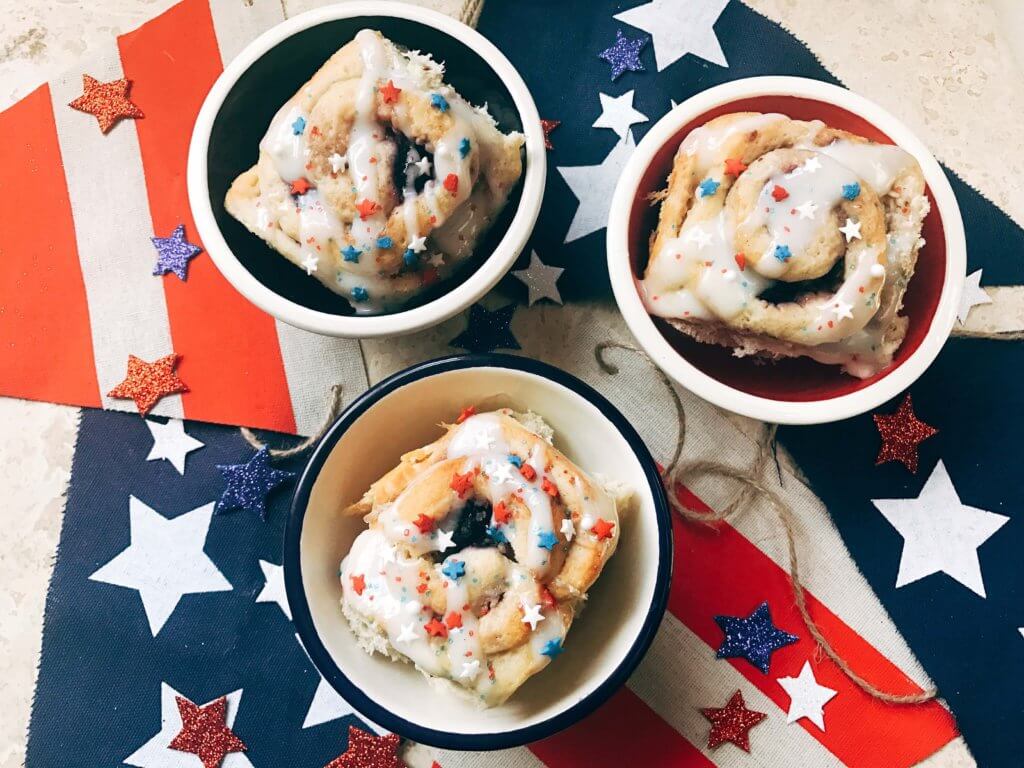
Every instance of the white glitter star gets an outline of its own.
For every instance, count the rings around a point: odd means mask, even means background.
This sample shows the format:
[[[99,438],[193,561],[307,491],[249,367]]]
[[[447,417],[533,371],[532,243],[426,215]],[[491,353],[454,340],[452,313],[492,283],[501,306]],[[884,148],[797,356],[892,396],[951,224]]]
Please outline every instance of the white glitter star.
[[[531,631],[535,631],[538,624],[545,618],[541,613],[541,609],[539,604],[530,606],[523,600],[522,605],[524,612],[522,622],[530,625]]]
[[[337,174],[345,170],[347,163],[346,158],[335,151],[328,159],[334,174]]]
[[[306,270],[306,274],[310,275],[318,269],[318,258],[311,253],[308,253],[302,262],[302,267]]]
[[[442,529],[439,529],[437,533],[437,543],[442,553],[448,549],[454,547],[453,533]]]
[[[475,659],[468,662],[464,662],[458,678],[474,680],[478,675],[480,670],[480,661]]]
[[[699,250],[703,250],[712,240],[711,236],[702,228],[697,225],[689,230],[685,238],[685,242],[696,242]]]
[[[567,541],[571,541],[575,534],[575,528],[571,518],[564,518],[559,529]]]
[[[424,235],[419,237],[415,237],[411,239],[407,247],[416,253],[424,251],[426,247],[425,242],[426,238]]]
[[[816,204],[809,200],[794,209],[799,213],[800,219],[804,219],[813,220],[818,207]]]
[[[859,239],[862,237],[860,231],[861,223],[850,218],[848,218],[844,226],[839,228],[839,231],[845,235],[846,241],[848,243],[855,239]]]
[[[428,157],[425,156],[417,162],[413,164],[418,170],[420,175],[425,175],[429,174],[431,169],[431,165],[430,161]]]
[[[415,622],[414,622],[401,626],[401,631],[399,635],[396,639],[396,643],[413,642],[418,638],[415,629]]]

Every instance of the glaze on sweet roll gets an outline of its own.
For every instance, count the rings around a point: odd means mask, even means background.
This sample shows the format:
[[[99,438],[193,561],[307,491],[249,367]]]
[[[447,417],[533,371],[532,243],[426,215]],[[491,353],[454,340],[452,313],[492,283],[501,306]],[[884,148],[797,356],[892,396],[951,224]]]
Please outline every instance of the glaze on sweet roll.
[[[473,107],[442,80],[443,68],[428,56],[403,50],[374,30],[362,30],[333,56],[279,110],[260,144],[258,163],[235,179],[224,201],[228,212],[282,255],[348,301],[357,313],[370,314],[396,309],[434,283],[451,275],[471,254],[506,202],[522,171],[522,134],[502,134],[484,107]]]
[[[929,208],[922,171],[913,157],[897,147],[879,144],[819,122],[798,121],[781,114],[733,113],[716,118],[688,134],[676,154],[667,189],[662,196],[658,226],[651,238],[650,258],[640,287],[647,310],[699,341],[732,347],[737,356],[756,355],[774,358],[806,356],[825,364],[839,365],[851,375],[865,379],[887,368],[906,334],[908,320],[898,314],[922,244],[921,227]]]
[[[485,706],[498,705],[562,653],[567,633],[589,590],[619,543],[619,508],[629,495],[594,481],[552,446],[550,430],[535,414],[514,414],[508,409],[475,415],[470,408],[438,441],[403,456],[399,465],[372,485],[363,498],[345,511],[364,516],[370,526],[356,538],[341,565],[342,610],[365,650],[412,663],[429,677],[450,680]]]

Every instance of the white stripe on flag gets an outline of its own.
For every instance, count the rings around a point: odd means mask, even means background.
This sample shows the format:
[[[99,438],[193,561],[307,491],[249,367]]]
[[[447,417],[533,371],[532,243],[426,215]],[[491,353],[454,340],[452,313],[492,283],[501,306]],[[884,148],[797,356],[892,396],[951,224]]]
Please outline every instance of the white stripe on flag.
[[[269,28],[283,21],[285,17],[281,0],[249,0],[245,3],[240,0],[210,0],[209,5],[222,62],[224,67],[250,42]]]
[[[95,116],[71,109],[66,105],[82,94],[82,75],[75,71],[51,82],[53,109],[74,220],[83,279],[86,291],[98,383],[104,407],[119,410],[135,410],[131,400],[107,398],[106,393],[125,378],[128,354],[152,361],[173,352],[162,278],[151,274],[157,254],[150,240],[153,234],[137,134],[132,120],[123,121],[105,135],[100,132]],[[88,73],[103,82],[124,77],[119,57],[112,45],[107,53],[90,59]],[[183,415],[180,394],[162,398],[152,412],[157,415],[179,417]]]
[[[545,768],[545,764],[526,747],[486,752],[463,752],[440,750],[421,747],[409,751],[405,758],[410,768],[430,768],[435,759],[443,768]]]

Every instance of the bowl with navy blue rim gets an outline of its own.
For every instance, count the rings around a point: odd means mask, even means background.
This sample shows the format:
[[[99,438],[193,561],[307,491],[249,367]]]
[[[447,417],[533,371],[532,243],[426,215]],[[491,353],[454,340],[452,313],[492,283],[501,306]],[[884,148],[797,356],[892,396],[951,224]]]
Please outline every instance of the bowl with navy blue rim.
[[[636,430],[610,402],[586,383],[551,365],[516,356],[472,353],[423,362],[383,380],[351,403],[319,441],[297,484],[286,530],[283,564],[288,600],[301,642],[325,680],[365,719],[415,741],[446,749],[485,750],[508,748],[536,741],[571,726],[598,707],[624,684],[651,644],[666,609],[672,566],[672,522],[657,466]],[[633,503],[620,514],[620,544],[589,592],[586,608],[570,626],[562,654],[529,680],[504,704],[483,710],[471,698],[436,686],[412,666],[363,652],[342,613],[339,566],[356,536],[367,527],[362,518],[342,516],[341,509],[360,498],[370,484],[398,463],[400,456],[441,436],[441,422],[451,422],[469,404],[483,411],[501,407],[538,412],[554,430],[556,447],[588,474],[626,484],[633,493]]]

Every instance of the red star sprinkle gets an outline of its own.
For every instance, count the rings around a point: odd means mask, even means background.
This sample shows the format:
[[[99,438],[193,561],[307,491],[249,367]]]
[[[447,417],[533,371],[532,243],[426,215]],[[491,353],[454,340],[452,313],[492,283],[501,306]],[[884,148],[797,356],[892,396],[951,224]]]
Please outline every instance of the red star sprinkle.
[[[128,358],[126,378],[106,395],[110,397],[134,400],[140,414],[145,416],[164,395],[189,391],[187,387],[174,372],[178,357],[175,353],[149,363],[130,354]]]
[[[451,489],[456,492],[460,499],[465,497],[466,494],[472,487],[474,479],[476,473],[472,470],[463,474],[454,474],[450,484]]]
[[[71,108],[94,115],[98,121],[101,132],[105,134],[122,118],[144,118],[142,111],[127,98],[132,82],[124,78],[106,83],[101,83],[89,75],[83,73],[83,95],[68,103]]]
[[[443,182],[443,187],[453,195],[457,194],[459,182],[459,178],[457,174],[453,173],[449,173],[445,178]]]
[[[534,468],[530,465],[524,463],[520,468],[520,472],[525,479],[529,481],[534,480],[536,476],[536,472]]]
[[[728,158],[725,163],[725,173],[734,176],[738,176],[746,170],[748,166],[742,162],[739,158]]]
[[[351,582],[353,589],[356,593],[356,594],[361,596],[365,588],[365,578],[363,574],[357,574],[350,577]]]
[[[552,608],[556,606],[557,602],[555,598],[546,586],[541,586],[540,592],[541,602],[545,607]]]
[[[449,629],[462,628],[462,616],[460,612],[451,611],[445,619],[445,623]]]
[[[292,195],[304,195],[313,187],[308,180],[304,178],[299,178],[291,183],[290,191]]]
[[[937,429],[919,420],[913,410],[911,397],[908,393],[904,400],[895,413],[887,415],[877,414],[872,416],[882,439],[882,444],[876,460],[876,466],[891,461],[900,461],[915,475],[918,467],[918,445],[925,440],[937,433]]]
[[[493,508],[493,515],[496,522],[500,524],[507,524],[511,518],[511,510],[502,499]]]
[[[548,495],[553,498],[557,498],[559,494],[557,486],[545,476],[542,481],[542,490]]]
[[[407,768],[406,764],[397,756],[400,739],[396,733],[383,736],[376,736],[350,725],[348,735],[348,748],[344,753],[327,764],[324,768]]]
[[[399,94],[403,91],[394,85],[393,81],[389,79],[387,83],[378,90],[385,104],[392,104],[397,103]]]
[[[739,251],[734,257],[736,263],[741,271],[745,270],[746,262],[745,254]]]
[[[466,406],[460,413],[456,421],[456,424],[461,424],[467,419],[476,414],[476,410],[475,406]]]
[[[424,625],[424,628],[430,637],[438,637],[447,638],[448,634],[448,627],[434,616],[428,623]]]
[[[413,522],[422,533],[428,533],[434,529],[435,523],[434,519],[429,517],[422,512]]]
[[[205,768],[218,768],[228,753],[246,751],[247,747],[226,724],[226,714],[227,700],[225,695],[201,708],[183,696],[177,696],[176,700],[183,727],[168,746],[172,749],[197,755]]]
[[[360,219],[364,220],[381,210],[379,204],[366,198],[356,206]]]
[[[600,518],[593,525],[592,531],[599,540],[604,540],[611,537],[613,528],[615,527],[615,523],[610,522]]]
[[[783,187],[779,185],[775,185],[772,190],[771,194],[775,201],[780,202],[785,199],[789,197],[788,191]]]
[[[541,125],[544,136],[544,142],[546,150],[551,150],[554,148],[549,135],[557,128],[561,125],[561,120],[549,120],[541,119]]]
[[[726,706],[722,708],[704,708],[700,711],[712,724],[708,742],[708,747],[713,749],[728,741],[750,753],[749,730],[767,718],[766,714],[747,709],[741,692],[737,690],[730,699]]]

